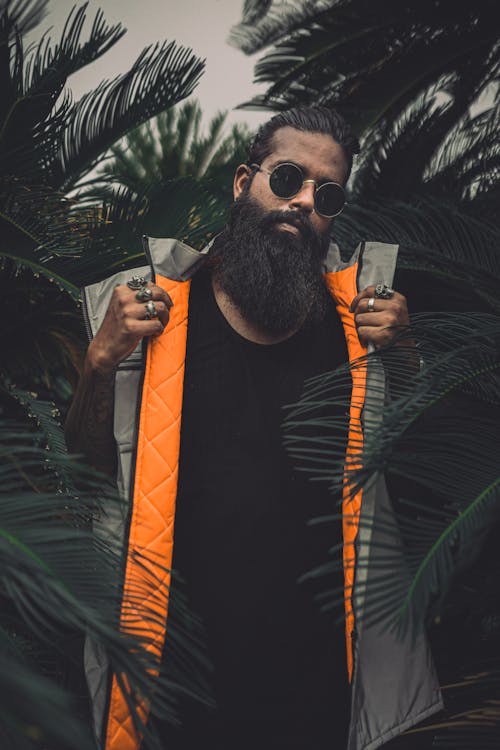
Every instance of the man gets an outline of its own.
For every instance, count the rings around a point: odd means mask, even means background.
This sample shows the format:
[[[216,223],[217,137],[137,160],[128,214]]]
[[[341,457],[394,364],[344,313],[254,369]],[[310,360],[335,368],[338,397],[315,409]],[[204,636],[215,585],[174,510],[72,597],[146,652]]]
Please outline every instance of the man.
[[[383,483],[344,499],[345,524],[310,526],[311,518],[335,512],[336,504],[324,484],[312,483],[294,467],[282,444],[283,407],[299,400],[305,381],[386,344],[409,322],[405,297],[391,289],[397,248],[367,243],[349,264],[343,264],[330,240],[333,219],[343,208],[345,186],[358,146],[343,118],[327,108],[303,108],[279,114],[259,129],[247,162],[239,166],[234,177],[234,203],[226,229],[202,254],[174,241],[148,240],[152,282],[122,274],[87,290],[86,302],[94,335],[87,354],[84,373],[66,424],[70,449],[84,452],[96,467],[118,476],[118,485],[131,504],[128,519],[111,521],[128,554],[125,558],[122,627],[141,610],[129,593],[142,577],[134,553],[147,551],[154,565],[170,568],[173,563],[183,576],[191,606],[204,622],[212,662],[215,711],[201,710],[188,702],[183,708],[184,727],[177,732],[164,728],[165,748],[254,748],[375,748],[442,707],[423,634],[402,643],[392,634],[363,622],[355,572],[367,582],[374,545],[366,544],[357,522],[361,512],[369,515],[390,504]],[[98,732],[107,750],[135,750],[139,743],[115,678],[104,690],[98,655],[89,656],[87,664]],[[327,559],[329,549],[344,541],[344,581],[332,577],[331,586],[345,586],[347,648],[341,629],[319,611],[316,588],[298,580]],[[364,396],[374,377],[370,364],[353,382],[351,413],[336,437],[353,454],[352,436],[363,417]],[[169,644],[162,624],[150,628],[155,650],[168,674]],[[167,611],[168,574],[155,588],[159,613]],[[140,349],[142,340],[149,340],[144,367]]]

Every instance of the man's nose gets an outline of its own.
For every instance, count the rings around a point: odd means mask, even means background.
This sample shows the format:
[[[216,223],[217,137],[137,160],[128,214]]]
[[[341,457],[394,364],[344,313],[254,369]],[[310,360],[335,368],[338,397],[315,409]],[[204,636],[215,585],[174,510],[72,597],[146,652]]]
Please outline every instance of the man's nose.
[[[303,185],[298,193],[290,199],[289,204],[291,210],[295,210],[299,209],[307,213],[311,213],[314,209],[314,204],[315,184],[311,181],[304,181]]]

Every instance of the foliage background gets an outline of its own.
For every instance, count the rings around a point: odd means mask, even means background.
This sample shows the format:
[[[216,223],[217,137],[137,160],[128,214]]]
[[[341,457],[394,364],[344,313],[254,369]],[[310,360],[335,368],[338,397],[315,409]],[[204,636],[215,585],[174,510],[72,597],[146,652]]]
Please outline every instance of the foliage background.
[[[265,89],[244,106],[273,110],[317,101],[338,106],[352,121],[364,147],[351,181],[349,210],[335,223],[334,234],[346,254],[364,239],[401,243],[402,278],[413,288],[414,324],[425,351],[426,369],[418,379],[404,380],[401,360],[389,352],[384,363],[402,383],[393,408],[383,415],[380,440],[364,458],[370,470],[411,477],[417,463],[424,487],[439,485],[435,507],[416,498],[402,498],[400,520],[411,552],[414,596],[408,608],[412,617],[428,620],[448,709],[427,731],[419,730],[401,739],[400,747],[493,747],[499,734],[500,628],[498,533],[498,415],[499,267],[498,196],[498,47],[495,3],[484,0],[457,5],[446,0],[421,2],[296,0],[287,4],[246,0],[241,21],[232,31],[231,42],[244,53],[260,54],[254,73]],[[46,0],[0,4],[0,160],[1,336],[3,359],[1,383],[3,482],[0,524],[0,570],[6,615],[1,622],[4,693],[16,698],[2,711],[2,730],[8,747],[87,747],[92,739],[56,718],[80,712],[68,695],[84,688],[65,673],[78,656],[82,607],[91,607],[103,592],[82,588],[77,572],[93,566],[115,570],[112,551],[98,548],[84,525],[95,505],[96,478],[81,466],[77,489],[69,476],[59,423],[77,378],[86,344],[78,307],[79,286],[140,262],[140,235],[145,231],[201,245],[224,223],[228,178],[241,155],[248,132],[233,128],[211,170],[196,170],[220,129],[224,115],[214,118],[191,141],[171,138],[200,127],[201,113],[192,102],[181,110],[177,105],[194,91],[205,67],[198,55],[171,41],[150,45],[127,71],[74,100],[66,87],[68,76],[106,55],[124,34],[121,24],[108,24],[101,12],[91,15],[85,3],[72,11],[58,42],[45,37],[27,49],[49,6]],[[127,662],[123,644],[113,641],[111,613],[105,623],[89,610],[86,616],[115,655],[140,680],[141,665]],[[52,622],[53,602],[45,593],[63,585],[72,595],[69,621]],[[326,378],[314,393],[321,402],[336,398],[335,382]],[[158,132],[163,133],[164,172],[155,173]],[[141,151],[144,170],[139,175],[125,148]],[[326,476],[334,483],[343,457],[331,457]],[[313,418],[306,391],[300,410],[302,425]],[[68,537],[78,538],[68,562]],[[65,644],[54,657],[53,640]]]

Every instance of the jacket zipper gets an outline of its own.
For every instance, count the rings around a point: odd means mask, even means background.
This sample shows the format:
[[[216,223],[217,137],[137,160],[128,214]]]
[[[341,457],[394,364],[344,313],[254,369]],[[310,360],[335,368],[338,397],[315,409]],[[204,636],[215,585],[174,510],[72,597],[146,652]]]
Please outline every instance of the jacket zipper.
[[[124,534],[124,539],[128,542],[130,530],[130,526],[133,508],[132,507],[137,455],[137,443],[140,417],[140,413],[142,402],[142,396],[145,373],[145,366],[147,350],[147,340],[143,338],[141,349],[141,360],[138,364],[142,371],[138,386],[138,397],[136,403],[134,422],[134,433],[132,443],[134,447],[132,456],[129,483],[129,506],[125,523]],[[142,238],[143,249],[151,269],[151,280],[154,284],[155,278],[155,274],[148,243],[148,237],[144,234]],[[125,575],[126,554],[124,546],[124,558],[123,562]]]
[[[92,341],[93,337],[89,316],[87,303],[86,296],[84,288],[81,289],[82,308],[82,312],[84,323],[85,330],[88,338],[89,342]]]

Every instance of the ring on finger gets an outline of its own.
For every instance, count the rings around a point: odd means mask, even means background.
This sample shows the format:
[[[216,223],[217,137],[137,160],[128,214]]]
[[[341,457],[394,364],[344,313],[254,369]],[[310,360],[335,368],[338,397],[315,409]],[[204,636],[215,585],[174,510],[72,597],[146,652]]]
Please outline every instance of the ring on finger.
[[[374,307],[375,302],[375,298],[374,297],[370,297],[368,300],[367,307],[367,311],[370,312],[375,312]]]
[[[142,287],[135,295],[136,299],[140,302],[146,302],[152,299],[153,292],[151,288],[147,287]]]
[[[375,286],[375,298],[384,299],[391,299],[394,294],[394,290],[385,284],[380,283]]]
[[[125,283],[130,289],[135,290],[139,290],[143,287],[147,285],[147,279],[143,276],[134,276]]]
[[[146,313],[146,319],[150,320],[151,319],[158,317],[158,312],[156,306],[153,301],[149,300],[145,305]]]

